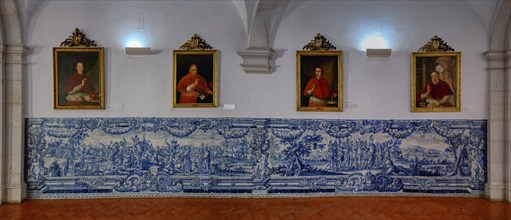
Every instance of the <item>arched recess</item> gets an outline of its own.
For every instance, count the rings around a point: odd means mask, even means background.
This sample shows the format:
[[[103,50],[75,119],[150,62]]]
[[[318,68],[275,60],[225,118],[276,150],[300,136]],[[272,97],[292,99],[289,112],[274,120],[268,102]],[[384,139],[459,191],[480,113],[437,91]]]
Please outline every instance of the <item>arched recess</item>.
[[[22,43],[20,22],[16,0],[2,0],[0,3],[0,95],[0,204],[5,202],[10,203],[21,202],[26,196],[26,185],[24,181],[24,141],[23,134],[24,128],[23,123],[24,121],[22,96],[24,55],[28,48]]]
[[[490,50],[484,53],[488,63],[489,84],[488,119],[488,160],[488,180],[485,189],[485,196],[491,200],[504,200],[511,203],[511,43],[511,1],[501,1],[493,22],[490,38]]]

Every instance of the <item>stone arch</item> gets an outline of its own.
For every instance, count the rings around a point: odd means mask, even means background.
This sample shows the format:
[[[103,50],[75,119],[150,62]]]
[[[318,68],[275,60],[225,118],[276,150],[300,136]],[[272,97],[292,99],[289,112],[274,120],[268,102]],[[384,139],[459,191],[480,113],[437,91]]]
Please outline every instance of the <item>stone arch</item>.
[[[21,202],[26,196],[26,185],[24,181],[24,144],[23,133],[24,129],[23,122],[23,75],[24,55],[28,49],[22,42],[22,35],[17,2],[14,0],[4,0],[0,2],[0,114],[0,204],[4,202]]]
[[[491,200],[503,200],[511,202],[511,119],[511,33],[511,1],[501,1],[495,17],[493,23],[489,41],[490,50],[484,53],[488,62],[489,85],[488,114],[488,165],[487,169],[488,173],[488,179],[485,188],[485,196]]]
[[[509,49],[511,39],[509,35],[511,30],[510,28],[511,10],[511,3],[508,1],[502,1],[494,19],[491,32],[490,39],[490,50],[504,50]]]

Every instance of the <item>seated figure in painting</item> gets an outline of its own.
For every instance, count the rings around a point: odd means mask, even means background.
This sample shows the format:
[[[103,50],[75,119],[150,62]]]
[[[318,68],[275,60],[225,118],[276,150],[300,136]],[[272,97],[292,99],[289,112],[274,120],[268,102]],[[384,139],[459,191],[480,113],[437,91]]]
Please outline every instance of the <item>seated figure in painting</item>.
[[[418,95],[417,99],[419,103],[424,103],[425,107],[431,108],[438,107],[450,107],[454,105],[449,101],[453,93],[450,87],[447,83],[440,79],[440,74],[436,71],[431,72],[431,81],[426,84]]]
[[[189,68],[189,72],[178,82],[177,86],[177,90],[180,94],[179,103],[197,103],[198,99],[204,100],[206,96],[211,95],[213,91],[209,88],[207,83],[204,77],[198,73],[198,68],[196,64],[191,64]]]
[[[84,105],[91,104],[95,100],[99,99],[99,97],[95,91],[95,89],[91,82],[90,78],[84,75],[84,64],[80,61],[76,61],[76,72],[69,76],[65,82],[64,86],[64,90],[66,94],[66,105]]]

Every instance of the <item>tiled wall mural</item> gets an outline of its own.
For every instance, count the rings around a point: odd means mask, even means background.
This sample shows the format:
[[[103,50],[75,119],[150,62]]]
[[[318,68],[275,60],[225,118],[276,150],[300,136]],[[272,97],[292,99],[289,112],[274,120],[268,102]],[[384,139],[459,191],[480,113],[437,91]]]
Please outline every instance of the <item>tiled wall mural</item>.
[[[459,194],[473,195],[480,193],[486,180],[486,121],[482,120],[311,120],[301,119],[199,118],[35,118],[26,120],[26,180],[29,186],[29,197],[42,198],[108,197],[137,196],[182,196],[205,195],[274,196],[331,194],[380,193],[400,195],[406,193]]]

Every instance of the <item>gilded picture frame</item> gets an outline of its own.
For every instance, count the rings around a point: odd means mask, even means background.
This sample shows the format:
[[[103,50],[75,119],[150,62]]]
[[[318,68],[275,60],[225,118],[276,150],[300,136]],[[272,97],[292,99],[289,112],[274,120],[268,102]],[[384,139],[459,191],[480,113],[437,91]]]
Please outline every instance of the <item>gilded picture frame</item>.
[[[411,112],[461,112],[461,52],[414,52],[411,56]]]
[[[173,79],[172,83],[173,99],[173,108],[218,107],[218,50],[173,50]]]
[[[98,110],[105,109],[104,57],[104,49],[101,47],[55,47],[53,50],[53,59],[54,99],[54,109],[85,110]]]
[[[297,111],[337,112],[343,111],[343,51],[341,50],[319,51],[321,50],[305,51],[296,51],[296,70],[297,74],[296,89]]]

